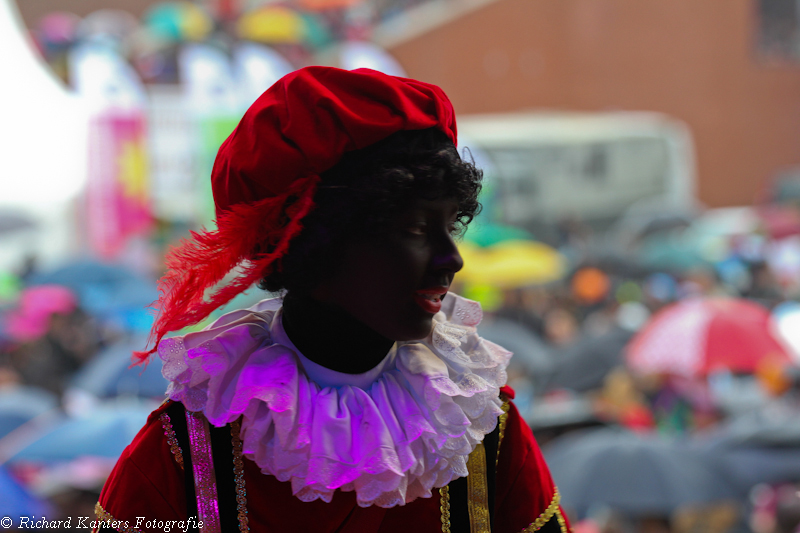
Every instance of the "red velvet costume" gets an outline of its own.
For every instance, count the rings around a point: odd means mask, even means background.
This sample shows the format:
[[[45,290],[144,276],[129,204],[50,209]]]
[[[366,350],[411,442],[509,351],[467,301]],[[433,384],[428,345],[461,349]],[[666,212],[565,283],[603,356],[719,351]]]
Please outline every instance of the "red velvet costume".
[[[274,477],[262,474],[254,462],[244,459],[244,471],[249,527],[252,532],[319,532],[386,533],[415,531],[424,532],[442,532],[440,500],[435,493],[433,498],[418,499],[407,505],[388,509],[375,506],[364,508],[358,506],[353,492],[337,492],[331,504],[321,501],[303,502],[292,495],[290,484],[277,481]],[[105,486],[98,506],[98,518],[127,523],[127,527],[115,527],[117,531],[164,532],[164,527],[146,527],[151,520],[186,520],[187,509],[182,470],[169,443],[160,417],[166,408],[166,403],[151,414],[147,423],[121,457]],[[497,464],[497,488],[494,531],[511,533],[536,531],[546,524],[555,532],[555,525],[563,533],[568,529],[567,519],[558,505],[557,492],[533,435],[511,402]],[[513,399],[513,391],[505,386],[501,391]]]

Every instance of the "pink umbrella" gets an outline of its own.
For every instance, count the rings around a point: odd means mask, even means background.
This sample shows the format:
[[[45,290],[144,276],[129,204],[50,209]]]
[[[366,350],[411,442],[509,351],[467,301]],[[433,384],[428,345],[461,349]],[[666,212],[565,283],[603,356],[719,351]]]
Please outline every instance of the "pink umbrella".
[[[788,364],[792,361],[789,353],[773,333],[769,310],[755,303],[744,299],[725,298],[688,299],[669,306],[658,313],[631,341],[627,349],[627,363],[632,370],[641,373],[662,373],[690,377],[702,376],[721,370],[726,370],[736,373],[754,373],[763,364]]]
[[[800,212],[795,206],[781,205],[769,205],[759,208],[757,212],[768,234],[775,239],[781,239],[790,236],[800,234]]]
[[[42,336],[47,332],[51,315],[55,313],[69,313],[77,307],[77,298],[71,290],[65,287],[57,285],[41,285],[25,289],[21,294],[18,307],[10,312],[7,318],[6,330],[10,337],[18,341],[27,341],[34,340]]]
[[[37,24],[42,36],[48,43],[59,44],[66,44],[72,42],[76,36],[76,31],[81,19],[77,15],[67,12],[56,11],[46,14]]]

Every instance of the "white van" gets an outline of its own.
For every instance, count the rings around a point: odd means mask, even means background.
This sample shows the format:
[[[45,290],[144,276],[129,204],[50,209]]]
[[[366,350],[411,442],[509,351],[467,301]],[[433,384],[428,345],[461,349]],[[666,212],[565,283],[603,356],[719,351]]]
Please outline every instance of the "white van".
[[[643,112],[569,113],[548,113],[538,112],[485,115],[464,115],[459,118],[459,145],[471,148],[479,165],[484,167],[490,194],[484,200],[492,218],[511,224],[526,227],[575,218],[588,223],[610,223],[629,208],[642,203],[680,211],[695,204],[695,170],[692,140],[688,129],[683,123],[657,113]]]

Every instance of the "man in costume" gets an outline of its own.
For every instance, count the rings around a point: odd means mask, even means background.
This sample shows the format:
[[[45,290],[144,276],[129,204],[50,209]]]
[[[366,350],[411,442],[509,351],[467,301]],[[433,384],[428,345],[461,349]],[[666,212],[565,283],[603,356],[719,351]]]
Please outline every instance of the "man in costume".
[[[283,77],[253,104],[219,151],[212,174],[218,229],[195,234],[169,256],[154,334],[155,350],[163,361],[169,400],[156,410],[123,455],[105,485],[96,512],[106,531],[278,531],[385,532],[404,531],[501,532],[568,531],[558,494],[532,434],[513,405],[513,391],[504,385],[510,352],[477,336],[481,306],[447,291],[462,262],[453,238],[479,210],[480,171],[457,155],[455,117],[449,100],[437,86],[363,69],[349,71],[310,66]],[[262,287],[286,294],[225,315],[202,331],[165,339],[164,334],[194,324],[260,280]]]

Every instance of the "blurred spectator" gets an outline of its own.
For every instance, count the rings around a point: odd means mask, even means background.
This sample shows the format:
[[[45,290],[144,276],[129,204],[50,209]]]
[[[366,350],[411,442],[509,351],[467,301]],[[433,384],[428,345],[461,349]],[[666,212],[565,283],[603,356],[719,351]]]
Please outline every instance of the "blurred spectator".
[[[679,286],[680,296],[684,298],[708,296],[732,296],[731,292],[721,284],[719,279],[713,269],[705,267],[698,267],[692,269],[685,273],[683,280]]]
[[[672,529],[669,518],[662,516],[641,516],[636,521],[636,533],[671,533]]]
[[[793,483],[774,485],[761,484],[753,488],[750,496],[753,508],[749,518],[750,528],[756,533],[797,533],[800,529],[800,486]]]
[[[672,529],[673,533],[723,533],[735,527],[742,514],[740,509],[732,502],[724,502],[720,504],[685,506],[675,512],[671,518]]]
[[[649,431],[655,427],[655,421],[644,396],[627,370],[622,367],[610,372],[606,378],[604,386],[596,400],[596,409],[601,417],[615,421],[621,425],[635,431]]]
[[[42,285],[26,289],[22,292],[18,306],[8,314],[6,330],[13,343],[6,349],[3,364],[5,380],[11,381],[13,376],[24,384],[41,387],[57,394],[62,393],[66,382],[96,351],[98,340],[92,318],[78,307],[77,299],[69,289],[55,285]]]
[[[784,299],[778,282],[767,263],[763,262],[755,262],[750,265],[750,272],[752,284],[743,294],[746,297],[757,301],[769,308],[772,308]]]
[[[777,501],[775,515],[775,533],[797,533],[800,529],[800,491],[796,485],[786,485],[778,488],[777,493]]]
[[[544,329],[545,339],[551,344],[555,346],[561,346],[566,345],[572,342],[576,339],[579,332],[579,325],[577,320],[573,313],[561,307],[557,307],[548,311],[544,317]]]
[[[533,287],[531,288],[514,288],[504,290],[501,306],[494,312],[496,316],[510,320],[523,326],[540,337],[544,336],[544,320],[540,311],[547,308],[547,293],[540,288]]]

